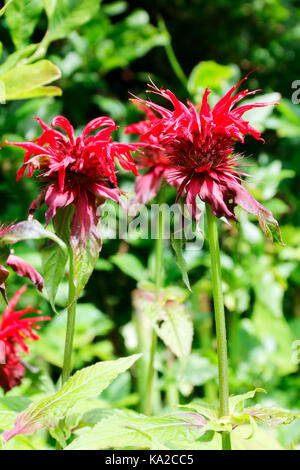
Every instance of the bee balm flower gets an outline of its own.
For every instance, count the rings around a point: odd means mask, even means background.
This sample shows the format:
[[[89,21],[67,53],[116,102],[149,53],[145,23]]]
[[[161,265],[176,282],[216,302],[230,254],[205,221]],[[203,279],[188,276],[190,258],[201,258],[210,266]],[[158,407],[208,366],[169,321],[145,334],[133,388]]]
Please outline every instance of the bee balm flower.
[[[42,313],[30,307],[19,311],[15,311],[16,304],[21,296],[26,290],[26,286],[24,286],[18,290],[9,303],[2,316],[0,327],[0,354],[2,351],[0,365],[0,385],[6,392],[21,383],[25,373],[25,369],[20,358],[19,353],[20,349],[28,354],[29,350],[26,341],[28,339],[36,340],[40,339],[33,329],[37,329],[40,327],[36,322],[50,320],[50,317],[23,317],[29,313]]]
[[[42,135],[34,141],[28,142],[7,142],[7,144],[22,147],[26,151],[23,165],[17,175],[17,180],[21,178],[27,169],[30,178],[36,170],[39,178],[44,184],[41,193],[33,202],[29,213],[33,213],[44,201],[48,208],[46,215],[46,224],[55,217],[57,209],[71,205],[76,206],[71,222],[71,243],[74,249],[79,243],[84,245],[87,237],[92,236],[99,238],[97,230],[98,218],[96,212],[98,206],[108,198],[120,203],[120,191],[117,185],[115,158],[123,168],[137,175],[136,167],[130,152],[136,150],[142,144],[125,144],[118,142],[113,142],[111,135],[117,128],[113,120],[107,117],[98,117],[87,124],[79,137],[75,138],[73,128],[68,120],[62,116],[57,116],[51,123],[51,127],[38,118],[36,118],[43,130]],[[64,130],[65,134],[53,128],[58,126]],[[89,135],[97,129],[96,135]]]
[[[246,77],[228,91],[216,104],[212,110],[209,105],[207,99],[210,92],[207,88],[203,96],[201,106],[195,106],[189,100],[185,106],[170,90],[159,89],[152,83],[149,87],[152,92],[168,100],[172,104],[172,109],[167,109],[149,100],[138,100],[159,116],[151,119],[150,125],[138,128],[141,132],[140,140],[145,141],[151,137],[159,139],[159,144],[164,148],[167,159],[165,166],[164,176],[168,183],[178,187],[177,199],[182,195],[186,195],[186,202],[194,218],[198,220],[197,195],[203,201],[211,205],[213,214],[219,217],[224,216],[228,219],[237,220],[235,210],[237,205],[258,217],[260,224],[265,233],[280,240],[280,233],[278,225],[271,212],[257,202],[243,186],[241,177],[246,175],[242,170],[244,163],[240,155],[233,153],[236,141],[243,143],[245,135],[249,134],[258,140],[263,140],[259,131],[254,128],[246,121],[242,117],[245,112],[256,107],[263,107],[274,103],[254,103],[235,108],[236,104],[243,98],[258,92],[245,90],[235,93],[240,84],[248,77]]]

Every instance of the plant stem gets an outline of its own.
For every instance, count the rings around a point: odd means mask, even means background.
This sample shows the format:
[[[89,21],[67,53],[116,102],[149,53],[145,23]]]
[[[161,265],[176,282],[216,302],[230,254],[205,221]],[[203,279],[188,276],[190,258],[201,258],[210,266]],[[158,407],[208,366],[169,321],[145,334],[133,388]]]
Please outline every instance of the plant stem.
[[[184,88],[187,89],[188,81],[188,80],[175,54],[171,41],[171,37],[167,29],[164,21],[162,17],[160,17],[159,20],[159,26],[163,32],[167,35],[168,39],[168,40],[165,46],[166,54],[170,64],[175,74],[180,81]]]
[[[165,191],[161,190],[159,196],[159,204],[158,225],[157,236],[155,250],[155,299],[157,303],[159,300],[159,296],[161,288],[162,277],[163,257],[163,246],[164,224],[164,218],[163,209],[160,204],[164,201],[164,192]],[[152,404],[153,379],[154,377],[154,363],[157,341],[157,336],[155,331],[153,328],[152,333],[152,340],[150,354],[148,373],[147,382],[147,395],[145,412],[148,416],[151,414]]]
[[[208,234],[211,258],[211,268],[213,288],[213,292],[215,319],[216,328],[217,344],[219,379],[219,390],[220,412],[220,417],[229,415],[229,397],[228,374],[227,342],[226,337],[226,325],[223,298],[219,243],[218,237],[217,218],[213,215],[210,204],[206,204],[206,209],[208,228]],[[230,433],[224,432],[222,435],[222,446],[223,450],[231,450]]]
[[[76,306],[76,291],[74,283],[74,273],[73,252],[71,246],[69,249],[69,298],[68,303],[69,303],[67,319],[66,337],[65,342],[64,357],[62,373],[62,385],[68,380],[71,374],[72,368],[72,355],[74,334],[75,328]]]

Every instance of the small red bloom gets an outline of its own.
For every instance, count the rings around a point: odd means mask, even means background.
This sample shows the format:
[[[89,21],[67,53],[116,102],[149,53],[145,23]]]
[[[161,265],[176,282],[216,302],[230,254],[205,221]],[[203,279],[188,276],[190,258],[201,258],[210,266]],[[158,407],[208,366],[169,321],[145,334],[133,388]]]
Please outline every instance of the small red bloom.
[[[201,106],[196,106],[187,100],[187,106],[180,101],[170,90],[158,89],[153,83],[149,86],[152,92],[168,100],[172,105],[171,111],[151,101],[139,100],[153,112],[157,113],[160,117],[151,117],[148,127],[140,123],[135,127],[141,134],[140,140],[145,141],[156,138],[165,151],[164,155],[168,157],[165,165],[164,176],[168,183],[178,187],[178,198],[185,193],[187,203],[194,218],[198,219],[197,197],[211,205],[213,213],[218,217],[224,216],[237,221],[234,209],[238,204],[247,211],[257,215],[261,226],[267,234],[280,236],[277,222],[269,211],[256,201],[242,185],[241,176],[247,176],[241,169],[245,164],[242,160],[241,155],[234,154],[234,146],[237,139],[243,143],[246,134],[250,134],[256,139],[261,140],[260,132],[255,129],[246,121],[242,119],[243,114],[250,109],[278,103],[260,103],[250,104],[233,108],[241,99],[257,92],[258,90],[250,92],[246,89],[235,94],[234,93],[247,76],[225,94],[211,110],[207,100],[210,91],[206,89],[203,97]]]
[[[147,145],[143,153],[138,158],[137,169],[147,169],[148,171],[144,174],[137,177],[135,181],[135,190],[137,197],[137,201],[140,203],[145,204],[155,197],[158,192],[160,185],[165,173],[170,169],[169,167],[170,163],[165,151],[161,146],[161,139],[163,136],[150,133],[148,131],[160,121],[156,114],[150,109],[140,104],[138,100],[132,100],[138,107],[146,113],[148,119],[139,122],[128,126],[125,130],[125,134],[139,134],[139,141]]]
[[[30,209],[32,214],[44,201],[47,205],[46,220],[47,225],[56,214],[57,209],[73,204],[75,209],[71,223],[71,243],[74,248],[80,243],[84,244],[88,235],[99,237],[97,230],[98,218],[96,212],[98,206],[107,198],[120,202],[120,191],[117,185],[115,158],[125,170],[132,171],[136,176],[138,173],[131,152],[142,146],[138,144],[125,144],[118,142],[113,142],[111,135],[117,128],[113,120],[107,117],[98,117],[87,124],[79,137],[75,138],[74,130],[69,121],[64,116],[58,116],[52,120],[50,127],[40,119],[36,118],[43,130],[42,134],[36,141],[15,143],[16,142],[7,142],[8,144],[21,147],[26,150],[23,165],[17,175],[17,180],[21,178],[28,168],[28,177],[32,176],[34,171],[39,171],[38,176],[45,185],[39,195],[33,202]],[[66,135],[52,127],[58,127],[63,129]],[[96,129],[101,129],[94,135],[89,134]]]
[[[0,325],[0,346],[1,350],[0,373],[0,385],[6,392],[15,386],[20,384],[25,374],[25,370],[18,353],[19,350],[29,353],[28,347],[26,343],[26,339],[38,340],[39,337],[32,328],[37,329],[40,327],[36,322],[50,320],[50,317],[23,317],[29,313],[41,313],[40,311],[29,307],[23,310],[19,311],[14,310],[20,297],[26,291],[26,285],[18,290],[9,303],[3,314]]]

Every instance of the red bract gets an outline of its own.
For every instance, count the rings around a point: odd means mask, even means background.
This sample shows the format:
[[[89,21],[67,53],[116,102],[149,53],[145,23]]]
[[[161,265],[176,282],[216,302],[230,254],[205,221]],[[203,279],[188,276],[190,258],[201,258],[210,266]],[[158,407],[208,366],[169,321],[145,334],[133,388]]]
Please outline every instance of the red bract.
[[[107,198],[120,202],[120,191],[117,185],[115,165],[116,158],[123,168],[137,175],[136,167],[130,152],[136,150],[141,144],[125,144],[118,142],[113,142],[111,135],[117,128],[113,120],[107,117],[99,117],[88,123],[79,137],[75,138],[73,128],[68,120],[62,116],[58,116],[52,120],[50,127],[40,119],[36,118],[43,130],[42,136],[31,142],[7,142],[8,144],[21,147],[26,150],[23,167],[18,171],[17,180],[21,178],[28,168],[28,177],[32,176],[35,169],[39,172],[38,176],[42,182],[46,183],[38,197],[32,203],[30,210],[32,214],[44,201],[48,207],[46,214],[46,224],[56,215],[57,209],[73,204],[75,209],[71,223],[71,242],[73,247],[81,243],[85,243],[86,237],[90,234],[97,236],[97,226],[98,218],[96,212],[98,206]],[[60,127],[65,131],[66,135],[52,127]],[[94,135],[89,134],[96,129],[101,129]]]
[[[37,329],[41,326],[36,322],[50,320],[50,317],[23,317],[29,313],[41,313],[40,311],[29,307],[23,310],[15,311],[16,305],[20,297],[26,291],[26,285],[18,290],[9,303],[3,314],[0,325],[0,344],[2,355],[0,365],[0,385],[6,392],[15,386],[20,384],[25,374],[25,369],[19,357],[18,351],[22,350],[27,353],[30,352],[26,343],[27,339],[37,340],[40,338],[33,329]]]
[[[19,276],[29,278],[36,286],[41,292],[43,288],[43,278],[29,263],[25,261],[21,258],[8,252],[8,257],[4,256],[5,264],[15,271]],[[9,272],[4,265],[0,265],[0,291],[6,301],[7,301],[6,296],[5,282],[8,276],[9,276]],[[8,232],[14,227],[14,224],[4,225],[0,225],[0,240]]]
[[[244,209],[258,216],[261,227],[269,235],[273,235],[280,238],[278,223],[273,217],[271,212],[258,203],[242,185],[241,177],[246,175],[241,169],[245,163],[240,155],[234,154],[234,146],[237,139],[243,143],[245,135],[250,134],[256,139],[261,140],[260,132],[255,129],[246,121],[242,119],[243,114],[250,109],[278,103],[255,103],[233,108],[241,99],[257,92],[258,90],[250,92],[246,89],[238,93],[234,93],[246,77],[228,91],[211,110],[207,99],[210,92],[207,88],[204,94],[201,106],[195,106],[189,100],[185,106],[170,90],[158,89],[153,83],[149,85],[150,91],[168,100],[172,106],[171,111],[151,101],[139,100],[153,112],[157,113],[159,117],[150,119],[148,126],[139,124],[135,127],[141,135],[140,140],[145,141],[156,138],[164,148],[167,159],[165,166],[164,176],[169,183],[178,187],[178,198],[184,193],[190,211],[196,220],[200,216],[197,208],[197,197],[211,205],[213,213],[218,217],[224,216],[236,221],[235,208],[238,204]]]

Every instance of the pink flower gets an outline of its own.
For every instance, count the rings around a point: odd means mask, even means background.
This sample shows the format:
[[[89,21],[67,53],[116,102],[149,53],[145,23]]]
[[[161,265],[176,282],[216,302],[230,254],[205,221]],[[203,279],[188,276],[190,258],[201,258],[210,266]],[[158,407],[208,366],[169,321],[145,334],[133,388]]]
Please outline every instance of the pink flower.
[[[148,126],[136,125],[141,134],[140,140],[145,141],[156,138],[164,149],[168,159],[165,164],[164,176],[168,183],[178,187],[177,199],[184,194],[192,216],[197,220],[200,214],[197,205],[197,195],[203,201],[211,205],[213,213],[218,217],[224,216],[229,219],[236,221],[235,209],[237,205],[257,216],[262,228],[268,235],[272,235],[280,239],[280,234],[277,221],[273,218],[272,213],[255,200],[251,195],[242,185],[242,176],[249,176],[241,170],[245,164],[240,155],[234,153],[234,147],[237,140],[244,144],[244,136],[249,134],[258,140],[262,140],[259,131],[255,129],[246,121],[242,117],[245,112],[251,109],[278,103],[258,103],[245,105],[235,108],[236,104],[243,98],[258,92],[245,90],[235,93],[239,85],[248,77],[245,77],[219,100],[212,110],[209,105],[207,98],[210,92],[207,88],[203,96],[201,105],[195,106],[189,100],[185,106],[170,90],[158,89],[153,83],[149,85],[150,91],[168,100],[172,106],[171,110],[163,107],[151,101],[139,100],[153,112],[158,114],[159,118],[152,117]]]
[[[40,311],[29,307],[23,310],[15,311],[16,304],[26,289],[25,285],[18,290],[9,303],[2,316],[0,327],[0,347],[3,353],[0,364],[0,385],[6,392],[15,386],[20,384],[25,374],[25,369],[18,353],[19,350],[29,353],[28,347],[26,343],[28,339],[37,340],[40,338],[33,329],[37,329],[40,327],[36,322],[43,321],[47,321],[51,319],[50,317],[23,317],[29,313],[41,313]]]
[[[22,147],[26,151],[23,165],[17,175],[17,181],[21,178],[27,169],[29,178],[37,171],[38,177],[44,184],[43,189],[31,205],[30,210],[31,214],[45,202],[48,208],[46,215],[46,224],[55,217],[57,209],[71,205],[76,206],[71,223],[71,243],[74,249],[80,244],[84,245],[87,237],[92,236],[99,240],[97,228],[98,219],[97,212],[97,207],[103,203],[105,199],[111,199],[120,203],[120,191],[117,185],[115,158],[125,170],[132,171],[136,176],[138,173],[131,152],[142,146],[141,144],[125,144],[118,142],[113,142],[111,135],[117,128],[113,120],[107,117],[98,117],[87,124],[79,137],[75,138],[73,127],[65,117],[57,116],[52,121],[50,127],[40,119],[36,118],[43,130],[42,135],[33,142],[7,142],[7,144]],[[53,128],[58,126],[64,130],[65,134]],[[95,135],[90,135],[94,130],[98,130]]]

